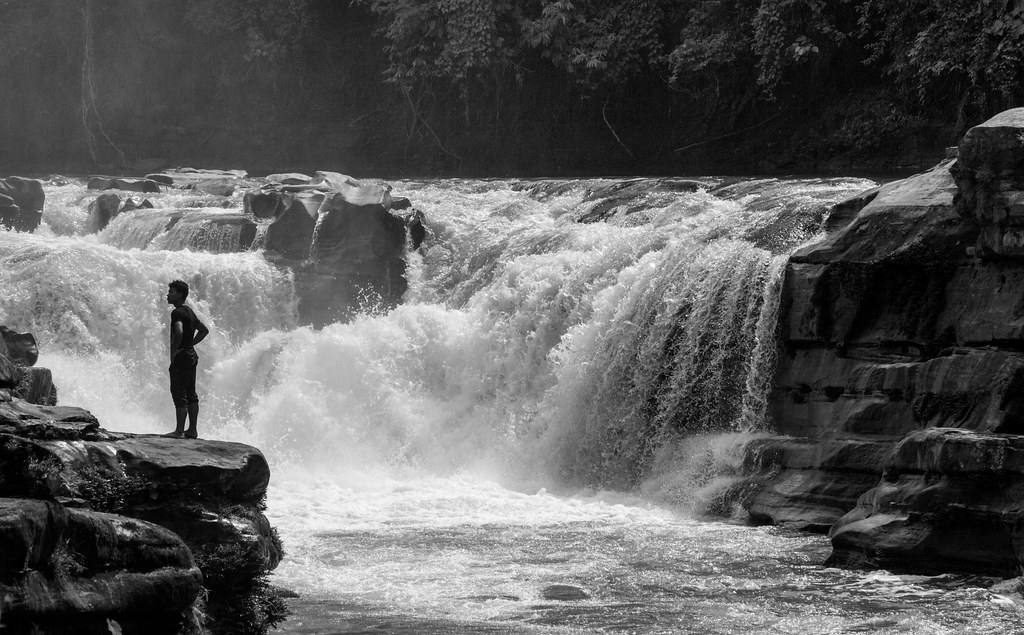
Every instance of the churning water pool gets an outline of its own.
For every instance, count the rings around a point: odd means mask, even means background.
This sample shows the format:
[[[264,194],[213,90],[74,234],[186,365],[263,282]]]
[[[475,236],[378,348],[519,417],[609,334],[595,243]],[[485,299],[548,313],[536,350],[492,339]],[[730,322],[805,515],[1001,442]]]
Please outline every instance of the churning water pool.
[[[683,513],[617,494],[563,497],[541,492],[525,494],[466,478],[436,478],[350,489],[334,483],[278,479],[271,491],[269,516],[284,538],[289,553],[272,581],[299,594],[288,603],[294,613],[277,631],[284,633],[741,633],[906,633],[910,634],[1013,633],[1024,627],[1024,610],[1007,597],[981,587],[992,580],[959,576],[900,576],[881,571],[859,572],[822,567],[829,552],[828,538],[771,527],[750,527],[738,523],[687,518]]]

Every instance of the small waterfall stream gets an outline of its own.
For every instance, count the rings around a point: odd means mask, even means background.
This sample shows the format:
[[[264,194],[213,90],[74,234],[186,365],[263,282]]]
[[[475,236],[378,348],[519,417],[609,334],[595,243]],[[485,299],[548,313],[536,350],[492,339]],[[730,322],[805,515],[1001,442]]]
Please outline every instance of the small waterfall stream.
[[[311,262],[317,262],[319,257],[319,247],[323,224],[325,223],[331,212],[331,210],[321,206],[321,207],[316,217],[309,249],[309,258]]]
[[[168,280],[183,277],[194,287],[190,302],[214,330],[200,353],[201,435],[252,443],[265,451],[273,471],[267,514],[283,537],[287,553],[274,582],[301,594],[283,633],[387,631],[396,633],[575,632],[815,633],[890,630],[911,633],[1001,632],[1020,622],[1020,613],[993,594],[955,581],[824,569],[825,539],[701,517],[708,509],[727,517],[734,511],[715,496],[734,469],[744,440],[766,432],[765,399],[773,371],[780,282],[788,252],[818,234],[830,204],[872,185],[863,179],[709,179],[696,191],[671,179],[622,182],[610,179],[521,181],[452,179],[396,182],[393,188],[423,211],[431,233],[419,252],[408,255],[408,290],[402,305],[317,329],[298,326],[292,274],[269,264],[258,250],[227,254],[233,236],[205,231],[202,215],[239,214],[242,202],[176,191],[153,195],[154,209],[121,214],[100,235],[83,234],[90,194],[81,184],[49,187],[43,226],[35,236],[0,232],[0,322],[36,333],[42,365],[52,367],[61,402],[90,408],[108,428],[151,433],[169,429],[163,296]],[[570,603],[551,597],[551,585],[569,585],[587,597]]]

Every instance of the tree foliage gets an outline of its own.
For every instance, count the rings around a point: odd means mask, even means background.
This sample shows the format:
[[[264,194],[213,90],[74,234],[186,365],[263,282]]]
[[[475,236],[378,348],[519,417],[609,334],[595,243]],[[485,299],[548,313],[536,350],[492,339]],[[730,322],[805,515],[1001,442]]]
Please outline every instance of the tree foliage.
[[[369,155],[458,171],[467,162],[496,160],[500,147],[512,164],[533,166],[533,155],[624,166],[645,158],[668,164],[683,156],[700,161],[712,147],[742,159],[787,149],[802,155],[897,151],[878,139],[894,135],[929,135],[940,145],[950,144],[965,127],[1024,100],[1024,4],[1019,0],[499,0],[121,0],[0,0],[0,66],[9,98],[0,106],[0,146],[47,158],[86,152],[93,161],[159,154],[152,144],[167,143],[174,149],[232,147],[240,129],[257,149],[268,144],[274,124],[336,125],[335,136]],[[162,131],[134,141],[123,137],[149,128]],[[239,123],[230,140],[224,123]],[[298,138],[295,148],[314,147]],[[277,141],[297,137],[283,131]]]
[[[308,0],[276,0],[269,2],[261,0],[187,0],[186,20],[202,32],[213,36],[244,35],[246,45],[242,50],[243,58],[249,62],[281,62],[297,49],[310,26]]]
[[[896,3],[879,0],[862,0],[858,5],[860,20],[859,35],[863,38],[870,53],[865,62],[880,64],[884,72],[898,85],[910,87],[920,101],[953,97],[964,99],[976,97],[998,103],[1000,107],[1009,104],[1019,94],[1024,78],[1024,4],[1014,0],[906,0]]]

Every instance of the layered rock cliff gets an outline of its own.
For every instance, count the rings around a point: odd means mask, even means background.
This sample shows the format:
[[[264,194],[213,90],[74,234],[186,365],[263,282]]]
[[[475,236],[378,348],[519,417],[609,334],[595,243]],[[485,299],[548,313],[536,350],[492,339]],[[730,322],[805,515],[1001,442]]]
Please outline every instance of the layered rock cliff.
[[[754,520],[831,532],[834,564],[929,572],[964,571],[1017,575],[1024,560],[1024,494],[1018,447],[1024,443],[1024,361],[1024,108],[1008,111],[968,131],[953,157],[928,172],[882,186],[836,208],[824,239],[798,250],[787,265],[779,325],[779,359],[769,411],[780,438],[756,441],[748,449],[748,465],[757,483],[745,504]]]
[[[101,428],[95,417],[81,408],[34,403],[18,395],[28,371],[22,363],[35,361],[35,338],[0,328],[13,344],[0,354],[0,545],[0,628],[8,632],[99,633],[262,632],[285,616],[282,602],[269,589],[265,577],[282,559],[281,542],[263,514],[263,501],[269,480],[269,465],[259,451],[244,444],[109,432]]]

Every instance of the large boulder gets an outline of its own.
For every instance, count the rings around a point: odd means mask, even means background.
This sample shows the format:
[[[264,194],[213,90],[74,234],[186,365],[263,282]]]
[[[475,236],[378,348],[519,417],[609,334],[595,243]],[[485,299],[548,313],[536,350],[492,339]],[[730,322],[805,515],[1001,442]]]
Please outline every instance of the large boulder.
[[[85,228],[87,233],[95,233],[101,231],[109,224],[112,219],[116,217],[121,210],[122,203],[119,195],[112,192],[106,192],[101,194],[89,204],[88,211],[88,217]]]
[[[0,406],[0,421],[11,413],[4,415],[4,408],[8,408],[12,396],[29,403],[50,406],[56,405],[57,392],[52,380],[52,375],[49,369],[34,366],[38,358],[38,348],[36,340],[32,334],[19,332],[0,324],[0,404],[9,404]]]
[[[0,222],[5,228],[25,232],[32,232],[40,225],[45,199],[41,181],[14,176],[0,179]]]
[[[282,559],[282,545],[261,510],[270,473],[263,455],[255,448],[237,443],[202,440],[185,440],[105,431],[86,411],[35,406],[15,400],[7,404],[9,415],[0,417],[0,496],[27,497],[56,501],[75,507],[113,513],[153,523],[176,533],[196,558],[208,590],[206,610],[225,632],[280,618],[283,607],[269,593],[265,577]],[[232,623],[239,620],[251,623],[247,626]]]
[[[311,177],[286,174],[267,176],[269,182],[257,191],[247,192],[243,200],[245,212],[261,226],[253,247],[263,249],[268,258],[293,270],[296,275],[300,317],[304,322],[319,326],[348,319],[362,308],[386,308],[399,302],[407,287],[405,276],[405,257],[407,248],[417,249],[428,234],[422,212],[412,209],[408,199],[392,199],[388,185],[369,181],[361,181],[340,173],[319,171]]]
[[[256,219],[262,230],[255,247],[260,248],[289,260],[301,261],[309,257],[315,223],[320,205],[325,197],[324,193],[314,192],[291,193],[273,190],[266,190],[255,192],[247,192],[243,198],[244,210]]]
[[[4,325],[0,325],[0,336],[3,340],[4,350],[0,351],[7,355],[14,362],[24,366],[34,366],[38,358],[38,346],[34,335],[13,330]]]
[[[185,441],[150,435],[133,435],[103,431],[88,412],[73,408],[33,406],[16,400],[0,406],[0,453],[5,458],[0,468],[0,495],[86,501],[103,509],[149,520],[178,531],[192,547],[204,548],[221,543],[229,535],[233,544],[248,544],[262,556],[266,569],[274,568],[281,557],[280,548],[259,508],[269,481],[269,468],[263,455],[256,449],[240,443],[200,440]]]
[[[320,207],[310,248],[310,262],[298,271],[297,284],[300,291],[300,315],[316,326],[345,319],[368,304],[383,307],[398,304],[407,287],[405,271],[406,228],[403,218],[388,211],[390,196],[385,188],[376,184],[353,185],[336,181],[338,190],[328,194]]]
[[[0,498],[0,627],[15,632],[78,633],[107,633],[116,631],[176,634],[196,625],[187,623],[192,607],[202,589],[202,576],[184,542],[171,531],[144,521],[86,510],[70,509],[56,503],[39,500]]]

